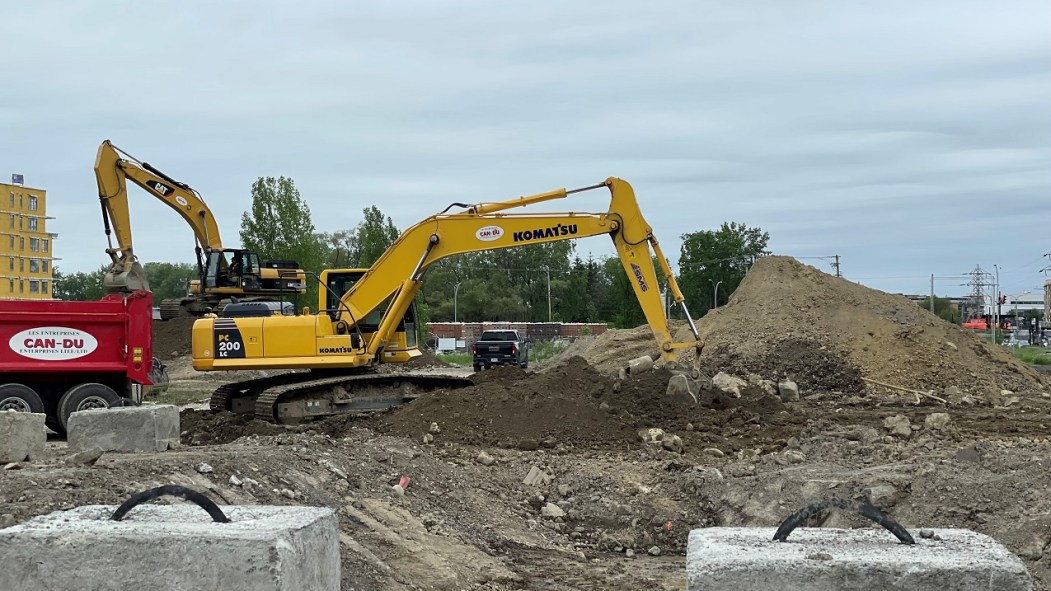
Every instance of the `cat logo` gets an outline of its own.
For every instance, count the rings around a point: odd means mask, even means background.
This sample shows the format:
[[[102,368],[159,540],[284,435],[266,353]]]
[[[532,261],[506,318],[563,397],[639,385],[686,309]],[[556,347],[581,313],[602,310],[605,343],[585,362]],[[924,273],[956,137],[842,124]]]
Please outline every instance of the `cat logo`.
[[[158,181],[147,181],[145,184],[151,189],[157,193],[163,196],[167,196],[171,193],[175,191],[173,188]]]

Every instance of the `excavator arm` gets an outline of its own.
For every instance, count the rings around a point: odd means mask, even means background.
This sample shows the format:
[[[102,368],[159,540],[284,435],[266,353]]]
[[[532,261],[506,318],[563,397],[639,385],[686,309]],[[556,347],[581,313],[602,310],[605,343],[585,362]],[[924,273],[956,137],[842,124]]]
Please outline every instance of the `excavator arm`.
[[[223,250],[217,223],[211,211],[197,192],[184,183],[178,182],[146,163],[137,160],[106,140],[99,147],[94,167],[109,247],[107,252],[112,260],[104,280],[107,291],[120,292],[149,288],[145,275],[134,253],[128,201],[127,180],[131,181],[179,213],[193,229],[197,244],[199,265],[201,250]],[[111,240],[111,226],[116,239],[116,247]]]
[[[502,202],[471,205],[457,204],[465,209],[460,212],[436,214],[404,231],[370,269],[341,299],[341,318],[350,325],[393,297],[374,337],[367,345],[366,352],[371,358],[382,350],[421,287],[424,271],[438,260],[456,254],[542,243],[606,234],[610,236],[655,338],[660,352],[666,361],[676,361],[679,349],[702,346],[696,326],[685,307],[685,299],[650,227],[640,211],[632,187],[622,179],[610,178],[601,184],[568,191],[562,189]],[[566,197],[571,194],[604,187],[610,189],[611,201],[608,211],[601,213],[551,213],[525,214],[503,213],[508,209]],[[693,332],[694,340],[686,343],[675,343],[668,325],[653,263],[654,254],[676,303],[681,306]]]

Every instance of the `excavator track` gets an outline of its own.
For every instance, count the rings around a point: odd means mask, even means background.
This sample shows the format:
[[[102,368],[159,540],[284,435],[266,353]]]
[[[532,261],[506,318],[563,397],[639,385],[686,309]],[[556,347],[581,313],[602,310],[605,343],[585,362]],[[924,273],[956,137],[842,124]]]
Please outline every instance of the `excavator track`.
[[[213,393],[210,404],[212,410],[218,412],[226,411],[242,414],[252,414],[257,418],[277,424],[297,424],[336,415],[371,413],[407,404],[429,391],[470,386],[472,382],[465,377],[403,374],[348,373],[343,374],[299,372],[233,383],[222,386]]]
[[[175,318],[188,315],[184,310],[181,304],[181,300],[176,298],[172,298],[162,300],[159,306],[161,319],[166,321]]]

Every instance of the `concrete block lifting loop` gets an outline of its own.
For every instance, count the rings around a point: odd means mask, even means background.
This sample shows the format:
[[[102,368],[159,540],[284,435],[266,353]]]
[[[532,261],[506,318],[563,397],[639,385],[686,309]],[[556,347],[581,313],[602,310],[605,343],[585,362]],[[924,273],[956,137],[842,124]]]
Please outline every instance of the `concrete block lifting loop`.
[[[787,518],[778,528],[774,535],[773,540],[782,542],[786,541],[789,534],[797,527],[813,516],[831,508],[852,511],[877,523],[894,535],[901,543],[906,545],[915,544],[915,540],[906,529],[881,510],[867,503],[835,498],[830,498],[814,502],[807,505]]]
[[[178,496],[195,504],[203,509],[213,518],[214,522],[227,523],[231,521],[212,500],[200,493],[182,486],[174,485],[164,485],[135,494],[117,508],[110,520],[119,521],[132,509],[140,504],[162,496]]]

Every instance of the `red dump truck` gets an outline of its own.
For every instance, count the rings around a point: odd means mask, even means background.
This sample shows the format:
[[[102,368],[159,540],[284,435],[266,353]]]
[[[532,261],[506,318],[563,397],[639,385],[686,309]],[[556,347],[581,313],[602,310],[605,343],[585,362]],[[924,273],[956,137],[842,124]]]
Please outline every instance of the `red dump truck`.
[[[155,364],[152,347],[152,294],[147,291],[137,291],[126,295],[111,294],[98,301],[0,301],[0,411],[12,410],[24,412],[46,413],[46,426],[59,433],[65,433],[68,416],[77,411],[139,403],[153,385]]]

